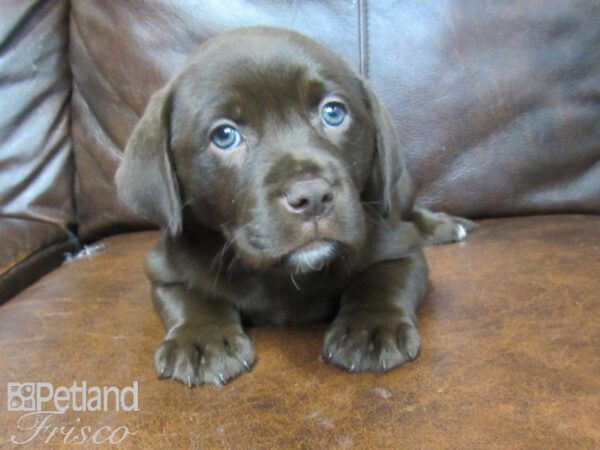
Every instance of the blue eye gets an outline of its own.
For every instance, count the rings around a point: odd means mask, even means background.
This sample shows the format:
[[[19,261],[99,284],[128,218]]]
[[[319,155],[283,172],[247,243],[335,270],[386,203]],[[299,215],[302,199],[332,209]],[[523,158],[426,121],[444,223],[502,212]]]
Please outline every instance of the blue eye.
[[[332,127],[337,127],[341,125],[344,121],[346,117],[347,113],[345,106],[339,102],[329,102],[324,105],[321,112],[322,120],[325,126]]]
[[[212,131],[211,136],[211,140],[214,145],[221,149],[230,149],[238,146],[241,140],[241,137],[239,131],[231,125],[222,125]]]

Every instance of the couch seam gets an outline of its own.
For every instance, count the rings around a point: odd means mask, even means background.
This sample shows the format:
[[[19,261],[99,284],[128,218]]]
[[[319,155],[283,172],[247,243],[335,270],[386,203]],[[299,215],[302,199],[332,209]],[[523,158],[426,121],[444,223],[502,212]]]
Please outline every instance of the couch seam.
[[[368,48],[368,0],[358,0],[357,6],[358,8],[358,36],[359,68],[359,72],[361,76],[368,78],[369,67]]]
[[[72,195],[71,199],[72,209],[74,213],[73,231],[75,236],[79,239],[79,215],[77,197],[77,181],[78,173],[77,160],[75,156],[75,144],[73,132],[73,86],[74,80],[72,63],[71,58],[71,34],[72,6],[70,0],[66,0],[67,28],[66,27],[67,50],[66,52],[69,82],[70,88],[68,98],[69,105],[68,122],[68,130],[70,141],[70,157],[72,162],[73,174],[71,181],[71,191]]]

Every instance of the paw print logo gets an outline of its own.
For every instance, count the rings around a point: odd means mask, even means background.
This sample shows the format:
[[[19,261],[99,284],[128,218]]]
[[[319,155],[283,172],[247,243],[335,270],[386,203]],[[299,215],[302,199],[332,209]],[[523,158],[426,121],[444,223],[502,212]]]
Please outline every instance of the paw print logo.
[[[34,383],[7,383],[7,405],[8,411],[35,411],[35,396]]]

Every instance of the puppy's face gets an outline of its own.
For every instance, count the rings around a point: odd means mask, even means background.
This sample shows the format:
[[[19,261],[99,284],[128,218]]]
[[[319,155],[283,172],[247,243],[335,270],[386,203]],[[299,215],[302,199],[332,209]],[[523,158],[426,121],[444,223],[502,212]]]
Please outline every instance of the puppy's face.
[[[227,33],[209,42],[162,91],[155,95],[128,145],[126,157],[117,177],[120,195],[131,206],[132,182],[129,177],[152,176],[131,170],[138,148],[158,139],[164,148],[153,155],[159,172],[155,180],[144,179],[146,196],[156,182],[164,187],[154,200],[153,212],[163,216],[162,221],[175,235],[182,230],[194,232],[194,224],[220,230],[246,265],[259,269],[281,267],[297,272],[319,270],[335,259],[359,253],[365,242],[366,223],[362,200],[384,204],[385,174],[377,162],[387,157],[376,153],[381,131],[371,93],[339,57],[301,35],[276,29],[254,28]],[[148,215],[148,206],[140,208],[139,194],[133,204]],[[128,157],[132,160],[127,175]]]

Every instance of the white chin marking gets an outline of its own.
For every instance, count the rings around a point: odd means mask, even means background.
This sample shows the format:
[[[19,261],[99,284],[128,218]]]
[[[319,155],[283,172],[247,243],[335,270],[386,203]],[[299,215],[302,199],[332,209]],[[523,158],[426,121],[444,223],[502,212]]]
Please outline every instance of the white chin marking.
[[[314,242],[298,249],[291,253],[288,260],[291,267],[293,267],[296,273],[306,273],[323,269],[335,254],[335,244],[328,242]]]

